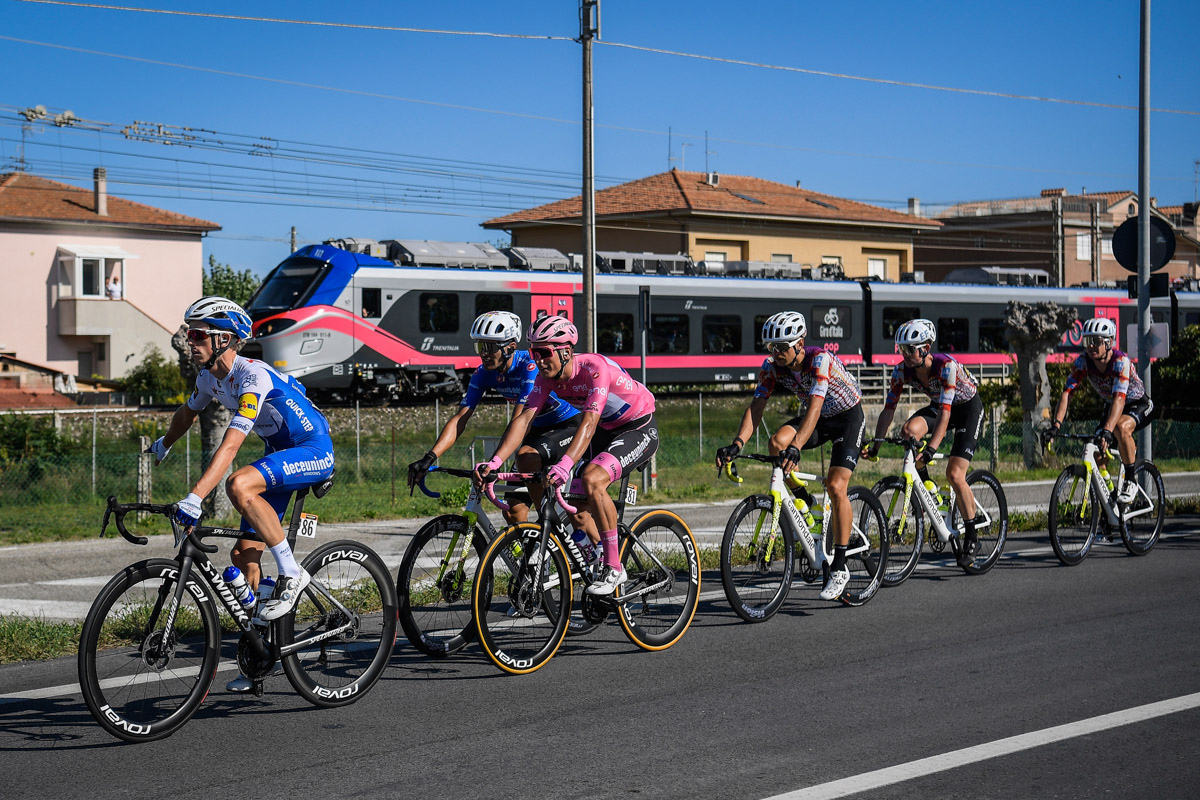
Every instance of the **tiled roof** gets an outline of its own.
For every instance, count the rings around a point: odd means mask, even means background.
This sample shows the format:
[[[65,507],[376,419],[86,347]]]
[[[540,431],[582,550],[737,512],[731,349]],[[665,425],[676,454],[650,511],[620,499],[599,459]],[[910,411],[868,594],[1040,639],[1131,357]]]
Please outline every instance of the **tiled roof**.
[[[759,178],[720,174],[717,186],[708,185],[705,173],[673,170],[598,191],[595,196],[596,217],[631,215],[654,215],[665,212],[698,212],[731,216],[776,216],[796,219],[842,221],[939,227],[941,222]],[[581,195],[486,221],[483,228],[506,228],[516,223],[580,218],[582,214]]]
[[[0,388],[0,409],[24,409],[67,408],[76,407],[75,403],[69,398],[49,388],[41,389]]]
[[[0,219],[17,220],[60,221],[143,226],[181,230],[210,231],[219,230],[220,226],[212,222],[179,214],[128,200],[109,194],[107,198],[107,216],[100,216],[95,212],[93,191],[37,177],[26,173],[15,172],[0,175]]]
[[[1103,199],[1106,207],[1135,193],[1126,190],[1122,191],[1071,193],[1064,189],[1042,189],[1040,196],[963,202],[947,207],[936,214],[938,218],[973,216],[1003,213],[1017,213],[1050,210],[1055,198],[1072,199]]]

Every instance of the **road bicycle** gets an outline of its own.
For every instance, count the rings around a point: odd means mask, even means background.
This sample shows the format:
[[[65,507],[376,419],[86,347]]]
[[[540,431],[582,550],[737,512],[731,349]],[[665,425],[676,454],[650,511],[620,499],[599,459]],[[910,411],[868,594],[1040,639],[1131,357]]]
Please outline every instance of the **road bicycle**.
[[[431,520],[419,529],[407,547],[397,573],[396,585],[399,604],[399,620],[406,637],[420,652],[435,658],[443,658],[455,653],[474,638],[475,629],[471,607],[471,589],[479,563],[488,546],[500,533],[483,510],[481,490],[472,482],[462,513],[442,515]],[[425,485],[426,476],[435,472],[462,479],[471,480],[472,471],[435,466],[422,476],[416,487],[433,499],[442,496]],[[596,625],[574,612],[568,624],[568,635],[583,635],[595,629]]]
[[[720,551],[720,568],[724,592],[733,610],[745,621],[762,622],[773,616],[787,598],[796,571],[805,583],[828,582],[834,547],[834,533],[831,527],[831,501],[826,491],[821,507],[813,508],[814,500],[806,488],[808,482],[820,479],[817,475],[792,471],[786,479],[779,456],[746,453],[735,456],[772,465],[769,494],[749,495],[736,506],[726,525]],[[883,511],[876,497],[863,486],[850,486],[847,493],[852,509],[851,533],[846,557],[851,579],[838,599],[846,605],[857,606],[868,602],[880,586],[888,548]],[[735,482],[743,482],[732,459],[724,467],[724,475]],[[819,541],[813,530],[820,515]],[[788,478],[796,487],[789,490]]]
[[[1099,448],[1093,435],[1059,433],[1055,438],[1086,441],[1080,463],[1066,466],[1055,481],[1048,509],[1048,530],[1053,551],[1064,565],[1077,565],[1087,556],[1098,535],[1109,537],[1114,529],[1119,531],[1127,551],[1136,556],[1145,555],[1155,546],[1161,533],[1164,517],[1164,485],[1158,469],[1152,462],[1144,460],[1136,462],[1132,476],[1124,476],[1124,464],[1119,467],[1118,478],[1134,481],[1137,488],[1133,502],[1126,504],[1117,499],[1114,485],[1101,470],[1096,459]],[[1047,440],[1046,447],[1052,452],[1052,441]]]
[[[640,648],[654,651],[669,648],[685,634],[698,606],[701,576],[698,548],[689,526],[677,515],[667,510],[648,510],[627,527],[623,520],[626,506],[635,503],[637,488],[624,476],[616,499],[620,558],[629,578],[609,596],[589,595],[585,590],[597,579],[592,570],[599,560],[589,563],[571,536],[572,523],[558,511],[577,513],[571,502],[585,499],[577,478],[566,497],[560,487],[543,495],[539,511],[540,523],[509,527],[490,543],[482,558],[473,587],[472,600],[476,629],[488,657],[500,669],[511,674],[528,674],[544,666],[555,653],[565,637],[573,606],[573,594],[578,586],[580,615],[595,626],[614,613],[627,637]],[[543,473],[499,473],[495,479],[502,481],[542,481]],[[495,497],[495,482],[483,485],[488,499],[503,509],[505,504]]]
[[[947,485],[942,493],[921,478],[914,464],[922,443],[910,437],[885,437],[870,441],[900,445],[905,451],[901,475],[882,478],[872,489],[883,505],[887,520],[888,537],[892,554],[883,581],[885,586],[897,586],[909,577],[917,566],[926,534],[926,519],[931,529],[930,548],[940,553],[948,543],[959,566],[968,574],[978,575],[988,572],[999,560],[1007,539],[1009,519],[1006,496],[1000,481],[989,470],[975,469],[965,476],[976,503],[975,524],[978,546],[975,556],[969,561],[962,557],[965,527],[952,486]]]
[[[174,519],[176,506],[144,503],[121,504],[109,496],[101,533],[103,537],[112,516],[119,534],[133,544],[146,545],[148,538],[131,534],[124,523],[128,512],[147,512],[169,518],[178,551],[174,559],[156,558],[137,562],[118,572],[98,594],[82,627],[78,659],[79,680],[88,709],[104,730],[125,741],[144,742],[167,737],[192,718],[205,698],[218,670],[222,629],[218,611],[223,609],[241,634],[237,649],[237,665],[242,674],[254,682],[254,693],[261,696],[263,681],[279,663],[297,693],[317,707],[347,706],[366,694],[379,678],[394,648],[397,615],[395,590],[386,564],[370,549],[354,541],[334,541],[318,547],[301,562],[312,578],[293,611],[271,623],[255,622],[253,609],[244,609],[207,555],[218,552],[217,545],[202,542],[207,538],[259,538],[236,529],[196,526],[189,535]],[[299,536],[316,536],[316,516],[302,513],[306,488],[297,494],[288,534],[289,545]],[[328,491],[330,481],[313,490],[318,498]]]

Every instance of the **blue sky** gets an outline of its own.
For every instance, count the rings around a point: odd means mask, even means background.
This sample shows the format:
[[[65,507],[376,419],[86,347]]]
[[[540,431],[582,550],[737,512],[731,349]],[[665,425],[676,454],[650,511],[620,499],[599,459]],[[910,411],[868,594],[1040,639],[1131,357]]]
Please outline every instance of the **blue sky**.
[[[182,2],[126,0],[126,6],[351,24],[560,37],[517,39],[214,19],[0,0],[0,172],[23,156],[33,173],[89,186],[92,166],[107,166],[111,193],[216,222],[224,229],[206,240],[205,255],[262,274],[288,254],[288,231],[294,224],[302,243],[337,237],[495,240],[500,234],[477,227],[483,219],[579,193],[581,162],[581,61],[576,0],[513,2]],[[703,60],[621,47],[630,45],[865,78],[1137,108],[1139,9],[1138,2],[712,2],[708,0],[602,0],[602,38],[595,48],[596,171],[600,188],[679,166],[766,178],[896,209],[919,196],[925,209],[957,201],[1037,195],[1042,189],[1137,190],[1137,110],[981,95]],[[1151,190],[1163,206],[1193,201],[1200,150],[1200,94],[1195,81],[1200,2],[1161,0],[1153,4],[1151,88],[1151,118]],[[186,146],[130,140],[119,132],[137,121],[208,130]],[[53,115],[67,109],[86,122],[67,129],[43,122],[22,127],[17,111],[40,103]]]

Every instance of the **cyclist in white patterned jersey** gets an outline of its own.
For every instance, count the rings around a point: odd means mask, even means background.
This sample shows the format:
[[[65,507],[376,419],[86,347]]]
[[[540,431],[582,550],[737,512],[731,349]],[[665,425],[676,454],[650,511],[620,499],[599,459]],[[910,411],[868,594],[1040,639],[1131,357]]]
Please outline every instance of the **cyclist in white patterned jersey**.
[[[175,519],[189,530],[199,522],[202,499],[217,487],[249,433],[254,432],[266,443],[266,455],[233,473],[225,482],[225,491],[242,516],[241,530],[257,532],[263,542],[240,538],[231,550],[231,561],[243,572],[250,587],[256,590],[261,574],[260,561],[264,546],[271,548],[280,576],[271,599],[262,604],[256,621],[269,622],[290,612],[311,578],[296,562],[280,522],[294,490],[326,481],[335,470],[330,428],[323,414],[306,398],[303,386],[264,363],[237,355],[237,346],[251,335],[251,319],[239,305],[221,297],[204,297],[184,312],[191,358],[201,368],[193,394],[174,414],[167,432],[149,447],[160,464],[176,441],[184,436],[203,408],[214,399],[235,414],[209,464],[186,497],[179,502]],[[240,676],[227,687],[234,691],[248,691],[253,685]]]
[[[859,389],[838,358],[820,347],[804,347],[807,328],[803,314],[787,311],[772,315],[763,324],[762,339],[771,355],[764,361],[755,393],[732,443],[717,450],[716,465],[719,470],[736,455],[761,422],[768,400],[778,384],[808,403],[805,414],[785,422],[769,440],[769,453],[785,458],[781,466],[786,474],[797,467],[801,450],[817,447],[826,442],[832,442],[830,462],[825,484],[831,503],[835,544],[829,580],[820,594],[821,599],[832,600],[839,598],[850,580],[845,558],[851,533],[852,511],[847,492],[850,478],[858,462],[865,424]]]

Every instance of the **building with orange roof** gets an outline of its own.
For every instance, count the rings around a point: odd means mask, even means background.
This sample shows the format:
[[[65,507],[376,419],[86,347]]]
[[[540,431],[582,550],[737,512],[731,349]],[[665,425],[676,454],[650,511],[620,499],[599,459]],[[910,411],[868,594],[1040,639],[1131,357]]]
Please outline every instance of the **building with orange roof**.
[[[674,170],[596,191],[596,250],[686,254],[696,261],[737,261],[784,262],[810,266],[839,264],[847,277],[875,276],[895,281],[913,269],[913,239],[921,232],[941,229],[938,221],[759,178]],[[582,196],[576,196],[487,221],[482,227],[509,231],[514,247],[552,247],[566,253],[581,250]]]
[[[117,378],[139,363],[150,344],[171,355],[170,335],[179,327],[181,311],[201,294],[203,235],[221,229],[218,224],[108,195],[106,170],[98,167],[90,190],[20,172],[0,174],[0,258],[6,287],[0,298],[0,352],[75,376]]]

